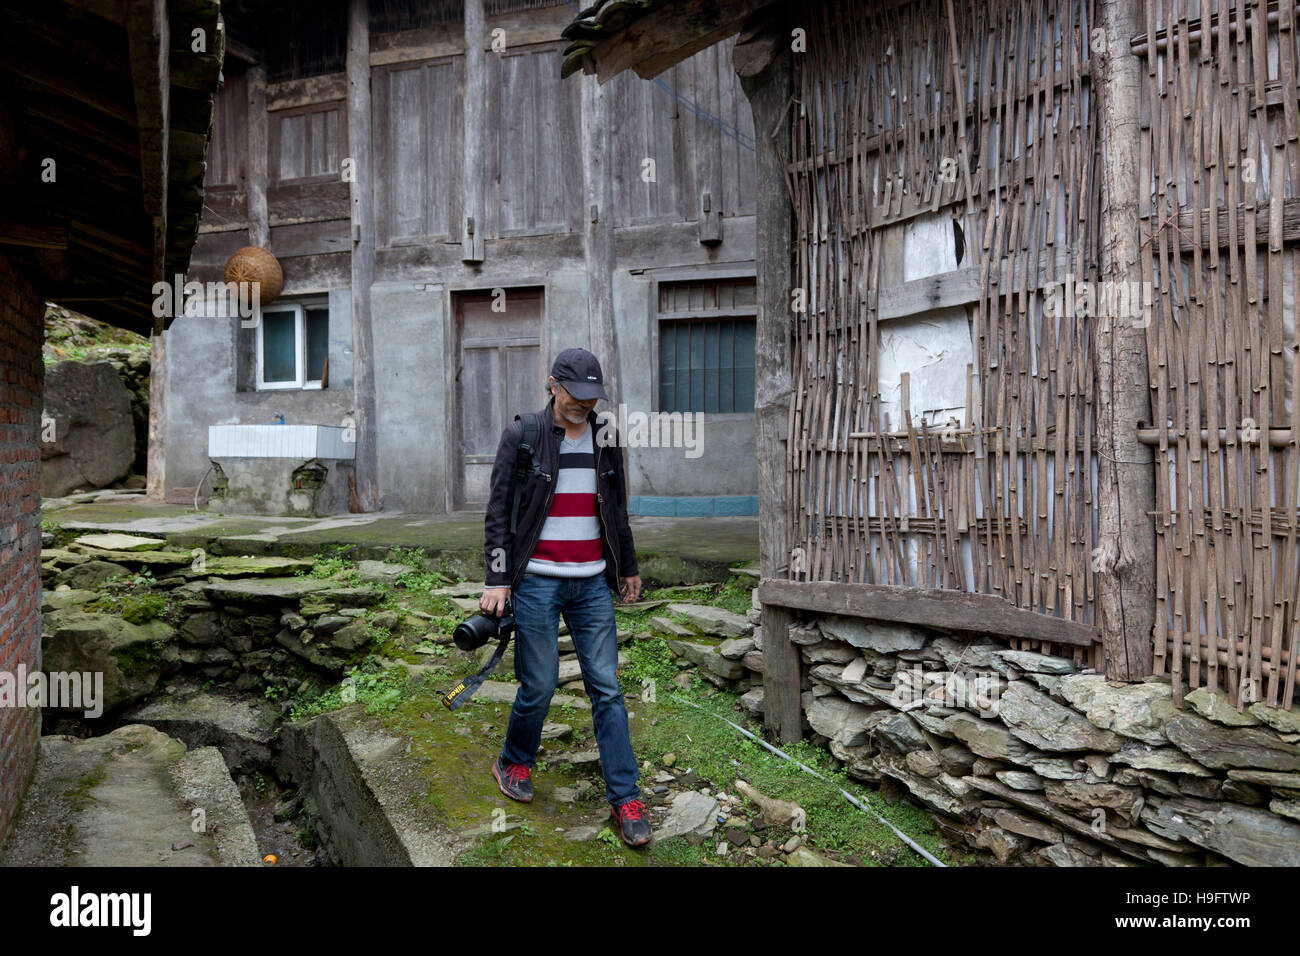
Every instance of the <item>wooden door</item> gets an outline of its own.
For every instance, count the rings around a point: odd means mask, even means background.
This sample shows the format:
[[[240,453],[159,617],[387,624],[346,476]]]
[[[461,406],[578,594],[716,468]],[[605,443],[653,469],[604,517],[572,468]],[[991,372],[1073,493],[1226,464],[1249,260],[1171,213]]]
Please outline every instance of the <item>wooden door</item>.
[[[503,294],[454,293],[457,346],[455,456],[456,460],[454,506],[457,510],[483,510],[490,491],[490,478],[502,429],[518,414],[539,409],[546,403],[545,378],[541,353],[542,321],[542,291],[538,289],[506,289]]]

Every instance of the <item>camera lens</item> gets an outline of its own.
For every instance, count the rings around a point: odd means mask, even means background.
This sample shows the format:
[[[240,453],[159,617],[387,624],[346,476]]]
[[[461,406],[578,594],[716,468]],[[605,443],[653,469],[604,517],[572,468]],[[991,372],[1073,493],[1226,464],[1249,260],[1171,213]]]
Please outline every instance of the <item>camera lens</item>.
[[[489,640],[497,636],[498,631],[497,620],[482,614],[477,614],[457,626],[453,633],[453,640],[456,646],[462,650],[471,651],[483,646]]]

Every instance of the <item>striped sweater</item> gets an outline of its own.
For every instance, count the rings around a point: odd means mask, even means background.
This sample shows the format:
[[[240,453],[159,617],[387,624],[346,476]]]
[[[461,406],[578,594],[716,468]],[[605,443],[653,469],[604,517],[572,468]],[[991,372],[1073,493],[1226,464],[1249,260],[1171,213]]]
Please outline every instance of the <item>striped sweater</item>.
[[[605,572],[605,567],[599,522],[597,517],[596,478],[592,430],[590,425],[578,439],[562,438],[558,458],[555,493],[538,541],[525,569],[526,573],[564,577],[585,577]]]

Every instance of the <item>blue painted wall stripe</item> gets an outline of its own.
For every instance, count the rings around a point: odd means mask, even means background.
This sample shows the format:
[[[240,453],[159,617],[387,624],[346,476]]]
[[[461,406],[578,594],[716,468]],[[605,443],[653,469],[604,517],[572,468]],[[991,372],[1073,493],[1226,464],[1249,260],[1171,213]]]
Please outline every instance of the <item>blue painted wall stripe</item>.
[[[689,497],[633,496],[629,499],[629,515],[640,516],[689,517],[755,516],[759,514],[758,496],[693,496]]]

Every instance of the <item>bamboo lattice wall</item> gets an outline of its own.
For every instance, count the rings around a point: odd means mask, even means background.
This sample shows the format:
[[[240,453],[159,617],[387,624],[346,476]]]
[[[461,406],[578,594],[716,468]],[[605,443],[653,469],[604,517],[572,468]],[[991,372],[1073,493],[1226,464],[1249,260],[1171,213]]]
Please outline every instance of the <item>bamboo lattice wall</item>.
[[[1300,290],[1300,133],[1295,5],[1261,0],[1153,0],[1143,5],[1146,32],[1129,43],[1142,65],[1140,167],[1142,287],[1130,301],[1098,280],[1100,188],[1090,53],[1096,17],[1092,0],[1038,0],[967,5],[938,0],[859,7],[833,0],[806,10],[809,55],[797,56],[785,158],[795,223],[794,380],[788,460],[792,578],[964,590],[1001,596],[1019,608],[1094,625],[1096,572],[1108,559],[1096,545],[1096,440],[1092,324],[1099,308],[1128,306],[1116,320],[1140,322],[1146,332],[1153,426],[1142,433],[1155,454],[1156,613],[1154,673],[1172,675],[1179,702],[1182,684],[1227,690],[1234,702],[1289,706],[1294,699],[1300,601],[1300,406],[1292,400],[1300,366],[1295,316]],[[966,307],[972,348],[960,421],[936,421],[904,370],[894,406],[882,400],[882,340],[897,317],[955,305]],[[962,268],[898,288],[887,275],[892,228],[938,213],[952,215],[970,256]],[[1051,284],[1063,282],[1070,308],[1049,307]],[[1089,282],[1093,303],[1074,307],[1070,289]],[[1100,667],[1100,650],[1056,649]]]
[[[1300,555],[1297,523],[1300,408],[1293,399],[1300,358],[1296,337],[1300,217],[1296,12],[1293,3],[1148,1],[1145,36],[1133,48],[1145,66],[1142,103],[1143,272],[1157,289],[1157,311],[1147,330],[1157,479],[1156,672],[1173,674],[1174,684],[1225,689],[1235,701],[1289,705],[1294,699],[1297,640],[1300,636]]]
[[[789,484],[792,578],[963,590],[999,595],[1020,608],[1092,624],[1095,538],[1092,377],[1088,319],[1059,308],[1045,317],[1042,291],[1050,282],[1096,278],[1098,204],[1088,43],[1092,16],[1090,0],[1038,0],[973,4],[936,0],[869,7],[833,0],[807,8],[808,54],[794,57],[794,96],[789,113],[788,183],[794,208],[795,285],[806,293],[806,311],[794,311]],[[881,402],[881,340],[910,290],[931,302],[966,307],[972,360],[964,371],[965,406],[959,420],[928,421],[906,371],[898,379],[895,416]],[[962,268],[923,287],[881,288],[891,228],[939,211],[953,216],[965,241]],[[1020,640],[1019,646],[1073,655],[1082,663],[1099,666],[1100,651]]]

